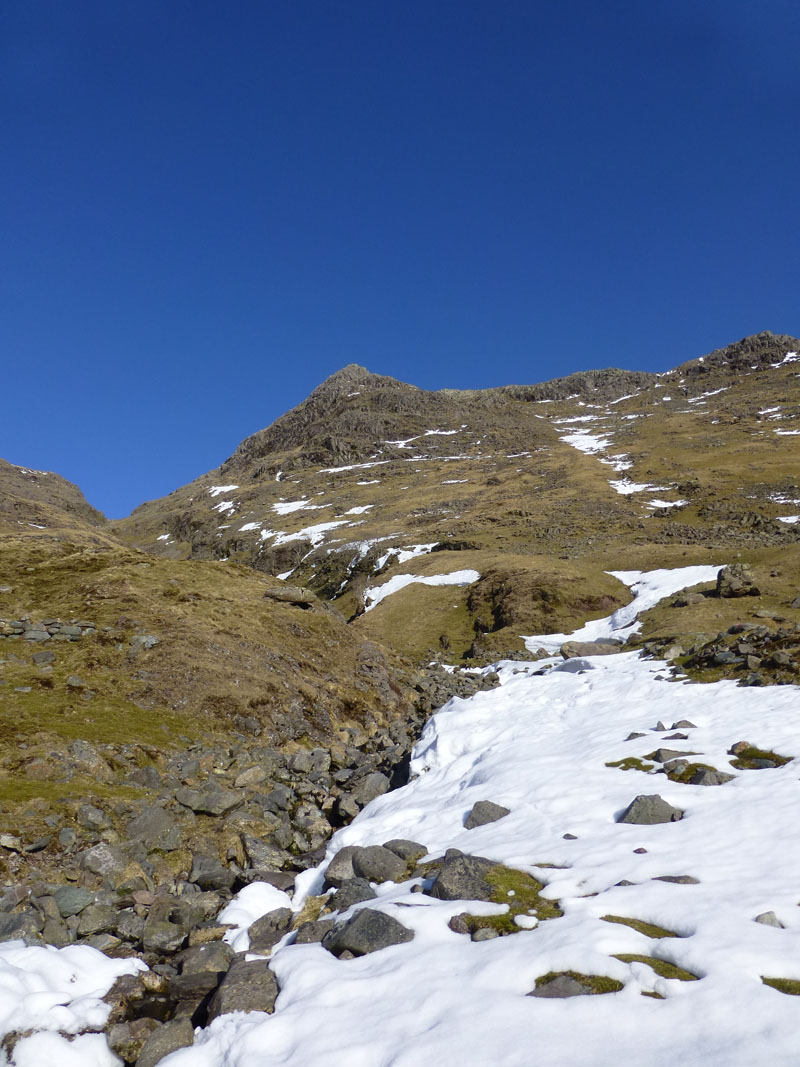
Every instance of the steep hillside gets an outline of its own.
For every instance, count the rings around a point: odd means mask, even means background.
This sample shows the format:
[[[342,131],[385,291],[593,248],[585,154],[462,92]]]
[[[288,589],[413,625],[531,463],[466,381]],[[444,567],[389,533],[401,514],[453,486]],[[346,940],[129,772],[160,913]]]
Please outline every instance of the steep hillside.
[[[18,527],[47,528],[55,526],[75,530],[88,527],[93,532],[105,524],[104,516],[87,502],[79,488],[55,473],[35,470],[15,465],[0,458],[0,533],[18,532]]]

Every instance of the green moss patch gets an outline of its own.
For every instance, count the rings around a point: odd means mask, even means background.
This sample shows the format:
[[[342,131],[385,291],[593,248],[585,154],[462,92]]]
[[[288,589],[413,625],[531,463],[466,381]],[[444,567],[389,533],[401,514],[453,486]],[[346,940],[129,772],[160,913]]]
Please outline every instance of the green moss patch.
[[[612,915],[606,915],[601,917],[602,921],[624,925],[629,927],[650,938],[657,939],[668,937],[678,937],[683,936],[674,932],[656,925],[632,918]]]
[[[786,995],[800,996],[800,980],[762,976],[762,983]]]
[[[672,770],[666,770],[667,777],[672,781],[682,784],[688,784],[693,776],[699,772],[706,770],[713,771],[717,769],[705,763],[689,763],[682,771]]]
[[[692,981],[699,980],[698,976],[665,960],[649,956],[629,953],[615,954],[613,958],[625,963],[641,962],[647,965],[660,977],[682,981]]]
[[[486,880],[492,888],[491,903],[508,905],[509,910],[503,914],[482,916],[466,915],[465,919],[470,935],[479,929],[490,928],[502,936],[518,933],[524,929],[515,922],[515,916],[535,916],[540,922],[560,917],[564,914],[557,901],[549,900],[540,896],[545,884],[525,872],[499,865],[487,873]]]
[[[617,768],[625,771],[632,770],[636,770],[644,772],[652,771],[654,767],[654,763],[647,763],[637,757],[627,757],[616,761],[608,762],[604,766],[612,768]]]
[[[588,987],[587,995],[595,995],[611,993],[619,991],[623,988],[623,984],[617,980],[606,976],[585,974],[573,971],[564,971],[562,972],[551,972],[536,979],[535,987],[537,990],[547,985],[556,979],[562,977],[568,977],[581,984]]]
[[[769,761],[773,763],[777,766],[782,766],[789,762],[793,757],[782,756],[767,750],[761,750],[754,747],[750,747],[737,753],[736,757],[730,761],[731,765],[738,769],[765,769],[758,766],[758,761]]]

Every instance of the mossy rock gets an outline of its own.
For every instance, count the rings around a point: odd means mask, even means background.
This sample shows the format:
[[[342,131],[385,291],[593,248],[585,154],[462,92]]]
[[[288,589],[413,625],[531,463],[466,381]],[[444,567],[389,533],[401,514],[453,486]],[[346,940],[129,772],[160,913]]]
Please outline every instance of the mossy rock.
[[[540,895],[545,885],[529,874],[500,864],[487,872],[485,880],[492,888],[491,903],[508,905],[508,911],[499,915],[464,915],[470,935],[481,929],[493,929],[501,936],[522,932],[525,928],[514,921],[517,916],[535,917],[539,922],[561,917],[563,912],[557,901],[549,900]]]
[[[679,937],[684,936],[654,924],[648,923],[637,919],[612,915],[606,915],[601,917],[602,921],[627,926],[648,937],[654,939],[658,939],[670,937]]]
[[[761,976],[762,983],[786,995],[800,996],[800,980],[792,979]]]
[[[665,772],[671,781],[681,784],[689,784],[694,775],[705,770],[714,771],[717,769],[705,763],[690,763],[680,772],[674,770]]]
[[[623,771],[634,770],[645,772],[651,772],[654,768],[654,764],[645,762],[641,759],[637,757],[628,757],[615,761],[605,763],[606,767],[622,769]]]
[[[659,977],[683,981],[697,981],[700,977],[665,960],[644,955],[628,953],[615,954],[613,958],[625,963],[639,962],[648,965]]]
[[[784,765],[792,760],[793,757],[782,756],[767,750],[763,750],[753,747],[749,747],[737,753],[736,757],[730,761],[731,766],[740,769],[767,769],[759,766],[758,761],[769,761],[775,764],[776,767]]]
[[[541,991],[549,985],[559,979],[568,979],[581,986],[585,987],[585,995],[597,995],[618,992],[623,988],[623,984],[617,980],[603,975],[591,975],[573,971],[565,971],[561,972],[550,972],[536,979],[534,995],[542,995]],[[566,996],[577,995],[574,993],[567,993]]]

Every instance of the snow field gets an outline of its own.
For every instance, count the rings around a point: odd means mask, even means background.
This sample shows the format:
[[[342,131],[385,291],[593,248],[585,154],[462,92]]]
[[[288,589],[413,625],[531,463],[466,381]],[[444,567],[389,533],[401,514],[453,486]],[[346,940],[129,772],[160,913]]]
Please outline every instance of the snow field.
[[[687,786],[656,775],[605,766],[625,756],[642,756],[662,744],[698,753],[697,760],[730,770],[726,750],[741,738],[790,756],[800,752],[800,705],[796,688],[743,689],[728,681],[706,686],[669,681],[665,664],[625,653],[578,661],[501,664],[501,688],[450,702],[429,723],[413,755],[411,783],[374,801],[330,842],[327,861],[345,844],[372,844],[407,835],[427,845],[432,859],[451,846],[531,872],[547,883],[544,896],[560,900],[564,915],[517,934],[479,943],[449,931],[447,920],[468,906],[411,892],[412,883],[378,886],[379,899],[364,905],[385,910],[415,932],[414,941],[349,961],[338,961],[318,945],[280,946],[272,956],[281,989],[274,1016],[227,1016],[197,1035],[195,1047],[172,1054],[164,1067],[451,1067],[563,1067],[574,1064],[608,1067],[627,1061],[640,1067],[788,1065],[797,1063],[797,1001],[761,984],[761,975],[800,979],[800,850],[795,849],[798,765],[759,771],[735,771],[736,780],[718,787]],[[636,602],[574,638],[617,633],[658,598],[707,579],[716,568],[686,568],[679,572],[618,573],[638,593]],[[566,970],[609,976],[624,983],[619,993],[549,1001],[525,997],[541,974]],[[637,793],[657,793],[686,813],[681,822],[646,826],[618,824],[615,818]],[[621,952],[659,957],[695,973],[699,982],[660,978],[647,964],[615,960]],[[491,799],[512,809],[505,819],[467,832],[463,818],[479,799]],[[681,936],[656,939],[604,919],[609,914],[657,924]],[[299,877],[293,908],[321,889],[325,863]],[[687,742],[669,741],[654,726],[690,719]],[[775,911],[783,930],[752,921],[764,911]],[[653,879],[690,874],[698,884],[676,884]],[[493,905],[471,903],[467,909],[477,914]],[[538,647],[554,638],[529,638]],[[645,736],[625,741],[632,730]]]

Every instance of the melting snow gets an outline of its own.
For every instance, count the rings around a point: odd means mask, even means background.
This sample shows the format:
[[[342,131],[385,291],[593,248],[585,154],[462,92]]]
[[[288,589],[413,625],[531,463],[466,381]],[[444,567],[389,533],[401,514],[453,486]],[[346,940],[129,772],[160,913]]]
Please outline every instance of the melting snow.
[[[572,434],[561,436],[560,440],[581,451],[592,456],[608,448],[611,443],[611,437],[607,436],[593,435],[583,429]]]
[[[788,352],[782,360],[777,363],[771,364],[771,368],[777,368],[786,364],[800,360],[800,354],[796,352]]]
[[[476,1067],[616,1067],[672,1067],[677,1062],[706,1067],[794,1067],[797,1062],[797,1001],[761,984],[760,975],[800,979],[800,914],[797,907],[800,853],[788,846],[796,836],[797,766],[737,773],[733,782],[714,788],[685,785],[605,765],[626,756],[642,756],[663,739],[654,724],[685,718],[696,724],[684,746],[720,769],[729,769],[727,747],[744,737],[789,755],[800,752],[797,687],[741,688],[732,683],[669,685],[663,664],[630,652],[580,661],[500,664],[501,687],[466,700],[454,699],[430,720],[412,756],[410,784],[375,799],[329,842],[327,860],[346,845],[375,844],[409,834],[426,845],[432,858],[453,847],[536,873],[547,885],[543,895],[560,900],[564,915],[513,935],[478,943],[448,930],[449,917],[465,910],[484,915],[498,906],[438,900],[410,890],[413,883],[379,885],[377,899],[361,905],[387,913],[415,932],[413,941],[347,961],[336,960],[321,945],[281,945],[271,955],[281,990],[274,1015],[225,1015],[197,1034],[194,1046],[169,1056],[168,1067],[353,1067],[439,1067],[461,1063]],[[635,603],[571,636],[588,638],[628,631],[638,612],[680,589],[715,577],[716,567],[617,574],[638,593]],[[624,985],[618,993],[550,1001],[526,997],[539,976],[566,969],[616,978]],[[619,825],[614,817],[639,793],[658,793],[686,813],[677,824]],[[645,964],[614,959],[624,953],[656,957],[698,974],[695,983],[660,978]],[[506,804],[511,814],[492,824],[465,831],[463,818],[477,799]],[[680,936],[655,939],[602,917],[609,914],[657,924]],[[292,908],[320,890],[324,865],[300,874]],[[242,895],[236,937],[258,909]],[[752,922],[764,911],[775,911],[784,929]],[[662,876],[691,875],[699,881],[682,885],[657,880]],[[644,731],[643,738],[626,743],[630,731]],[[553,636],[530,638],[536,647]]]
[[[335,473],[358,469],[367,469],[379,465],[389,464],[390,460],[378,460],[357,464],[347,465],[331,468],[320,469],[319,473]]]
[[[789,524],[794,524],[800,522],[800,516],[797,515],[793,516],[786,516],[778,517],[778,521]]]
[[[657,486],[645,483],[635,483],[626,478],[619,480],[612,480],[608,482],[616,492],[622,495],[628,495],[640,492],[647,491],[651,492],[668,490],[669,486]]]
[[[272,507],[279,515],[284,516],[300,510],[317,510],[332,506],[331,504],[319,505],[312,504],[306,499],[295,501],[273,503]]]
[[[402,565],[419,556],[428,553],[435,547],[438,542],[414,545],[409,548],[399,549],[392,549],[377,560],[375,567],[376,572],[382,570],[390,558],[394,557],[393,562],[397,565]]]
[[[370,504],[368,505],[356,506],[349,509],[344,513],[348,515],[359,514],[363,514],[369,511],[375,505]]]
[[[226,492],[233,491],[240,487],[237,485],[227,485],[223,486],[213,486],[208,489],[208,491],[212,497],[216,497]]]
[[[341,520],[335,520],[306,527],[293,533],[279,533],[275,535],[274,545],[276,546],[297,540],[309,539],[316,548],[325,538],[325,533],[342,525],[348,525],[348,520]]]
[[[388,596],[411,584],[422,584],[430,586],[462,586],[472,584],[480,579],[479,572],[469,569],[464,569],[447,574],[423,576],[408,574],[396,575],[380,586],[370,587],[365,592],[366,612],[370,611]]]
[[[677,507],[686,505],[689,502],[685,500],[669,501],[655,498],[647,503],[650,508],[666,508]]]

